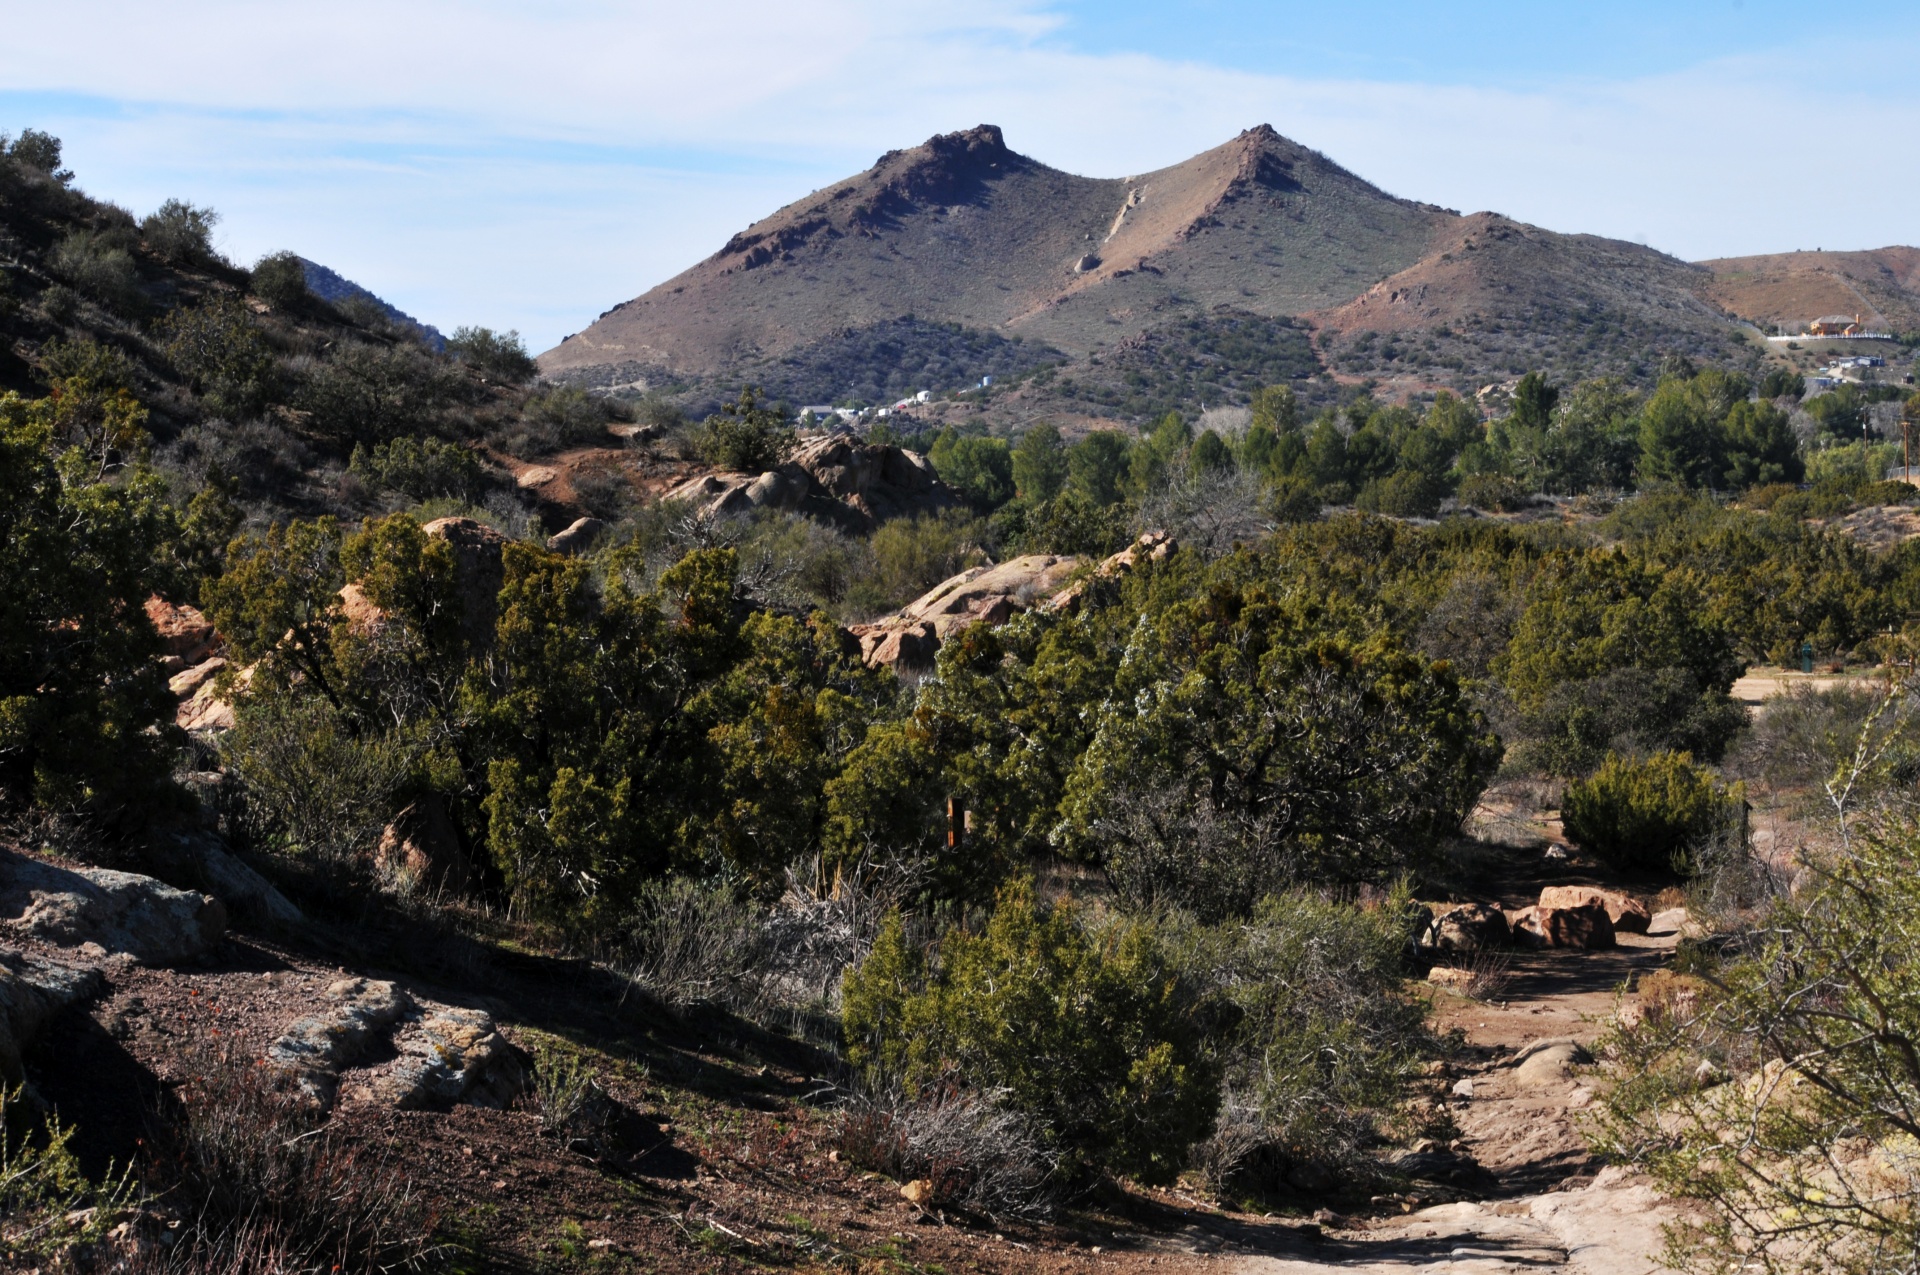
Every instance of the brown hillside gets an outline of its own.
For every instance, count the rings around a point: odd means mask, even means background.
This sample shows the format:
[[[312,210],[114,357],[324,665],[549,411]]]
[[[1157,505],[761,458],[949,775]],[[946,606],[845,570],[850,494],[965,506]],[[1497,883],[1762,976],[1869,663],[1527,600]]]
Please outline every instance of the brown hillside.
[[[1920,330],[1920,247],[1892,246],[1876,250],[1852,252],[1796,252],[1711,260],[1700,263],[1713,273],[1699,285],[1700,294],[1715,305],[1765,327],[1798,325],[1827,314],[1857,315],[1901,332]]]
[[[1720,359],[1728,357],[1733,325],[1697,294],[1712,279],[1707,269],[1632,243],[1586,235],[1564,235],[1483,211],[1444,226],[1424,259],[1344,304],[1312,314],[1323,355],[1340,371],[1436,381],[1539,369],[1564,377],[1609,372],[1644,376],[1643,363],[1673,353]]]
[[[718,374],[904,316],[1026,338],[1079,356],[1173,319],[1208,313],[1220,304],[1274,317],[1337,304],[1416,260],[1452,214],[1389,196],[1263,125],[1179,165],[1127,180],[1090,179],[1061,172],[1008,150],[998,128],[985,125],[882,156],[872,169],[796,202],[733,237],[717,254],[634,301],[626,302],[540,359],[549,373],[623,364],[689,378]]]

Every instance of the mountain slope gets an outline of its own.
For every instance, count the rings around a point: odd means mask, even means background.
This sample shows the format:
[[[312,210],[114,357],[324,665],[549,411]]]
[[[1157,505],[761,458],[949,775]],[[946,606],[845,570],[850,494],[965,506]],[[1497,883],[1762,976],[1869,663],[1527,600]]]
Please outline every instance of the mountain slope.
[[[1469,378],[1544,369],[1560,379],[1607,373],[1643,380],[1670,353],[1717,361],[1740,360],[1731,323],[1700,295],[1713,281],[1712,272],[1640,245],[1588,235],[1563,235],[1488,212],[1460,218],[1418,264],[1381,282],[1350,301],[1310,316],[1319,330],[1320,351],[1336,369],[1356,373],[1446,380],[1460,372]]]
[[[617,307],[540,359],[548,372],[628,364],[681,377],[705,376],[784,356],[837,336],[905,316],[1019,337],[1080,356],[1166,322],[1225,306],[1276,317],[1337,303],[1418,260],[1449,213],[1389,196],[1263,125],[1181,164],[1132,179],[1091,179],[1060,172],[1009,150],[998,128],[985,125],[882,156],[872,169],[801,200],[733,237],[717,254],[639,298]]]
[[[1875,250],[1852,252],[1795,252],[1710,260],[1700,263],[1713,274],[1701,287],[1701,294],[1720,307],[1769,329],[1778,324],[1790,329],[1827,314],[1857,315],[1898,332],[1920,331],[1920,247],[1892,246]]]

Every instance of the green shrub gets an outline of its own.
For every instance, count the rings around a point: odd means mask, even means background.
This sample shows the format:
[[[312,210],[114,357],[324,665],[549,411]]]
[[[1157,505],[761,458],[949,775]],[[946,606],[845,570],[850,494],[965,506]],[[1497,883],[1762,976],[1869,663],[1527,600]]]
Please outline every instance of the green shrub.
[[[296,397],[297,405],[309,413],[311,430],[345,450],[354,442],[377,443],[402,435],[424,433],[436,412],[450,401],[452,389],[446,371],[422,350],[409,346],[384,347],[352,342],[308,373]]]
[[[1388,476],[1368,481],[1356,499],[1357,507],[1363,510],[1399,517],[1431,517],[1438,513],[1446,489],[1440,481],[1413,470],[1399,470]]]
[[[1812,450],[1806,458],[1806,477],[1815,487],[1831,483],[1855,488],[1883,480],[1888,468],[1899,461],[1901,452],[1898,444],[1855,441]]]
[[[622,409],[613,400],[597,397],[578,387],[564,386],[533,393],[524,403],[520,420],[496,435],[496,442],[510,452],[522,456],[543,455],[570,448],[594,445],[604,446],[612,441],[607,431],[608,423],[618,418]]]
[[[1153,929],[1130,921],[1095,930],[1070,904],[1041,907],[1027,882],[1005,888],[983,931],[952,930],[929,951],[910,941],[899,915],[890,917],[868,958],[844,977],[844,1020],[850,1059],[880,1084],[896,1078],[913,1094],[958,1087],[1001,1092],[1008,1107],[1031,1118],[1039,1135],[1062,1155],[1062,1168],[1071,1179],[1112,1172],[1154,1183],[1171,1181],[1186,1164],[1187,1149],[1209,1132],[1218,1100],[1218,1068],[1205,1046],[1201,1000],[1177,970]]]
[[[280,377],[273,347],[242,300],[230,294],[219,294],[198,305],[175,310],[155,326],[168,357],[215,414],[238,420],[259,414],[278,393]]]
[[[928,457],[939,477],[983,511],[994,509],[1012,499],[1015,490],[1012,452],[1005,440],[980,436],[963,436],[950,429],[943,433],[930,450]]]
[[[1303,479],[1289,476],[1279,479],[1272,487],[1268,509],[1275,521],[1285,523],[1308,523],[1319,520],[1322,506],[1319,495],[1310,483]]]
[[[200,208],[179,199],[170,199],[141,221],[140,230],[148,248],[156,255],[172,264],[202,263],[213,258],[212,231],[221,218],[212,208]]]
[[[276,309],[283,310],[294,308],[312,299],[306,281],[305,263],[296,253],[283,251],[264,256],[255,264],[250,274],[249,285],[253,293]]]
[[[737,401],[723,405],[721,412],[707,417],[695,431],[693,441],[701,458],[720,470],[757,473],[772,469],[786,459],[795,445],[795,432],[778,411],[758,405],[753,389],[745,389]]]
[[[1563,827],[1570,841],[1619,867],[1690,872],[1697,846],[1728,826],[1730,802],[1741,800],[1738,791],[1723,791],[1709,771],[1694,764],[1691,753],[1662,751],[1642,760],[1611,754],[1591,777],[1570,783],[1562,804]]]
[[[54,271],[77,288],[113,310],[126,314],[136,313],[144,307],[145,298],[138,272],[125,234],[115,231],[72,230],[54,248],[48,261]]]
[[[1488,511],[1515,512],[1529,507],[1532,502],[1530,494],[1518,480],[1502,474],[1474,474],[1463,480],[1458,491],[1458,499],[1462,505]]]
[[[12,1261],[38,1259],[48,1264],[34,1269],[69,1270],[74,1251],[103,1241],[126,1207],[138,1200],[138,1189],[126,1173],[97,1184],[88,1179],[70,1145],[75,1131],[49,1118],[42,1130],[31,1127],[40,1122],[29,1114],[22,1087],[0,1089],[0,1246]]]
[[[488,485],[486,470],[477,456],[466,448],[431,438],[422,439],[400,438],[369,449],[362,445],[355,446],[350,459],[350,470],[375,485],[399,491],[420,502],[439,497],[451,497],[468,502],[477,501]]]
[[[961,511],[951,510],[938,514],[892,520],[878,528],[870,540],[871,570],[865,579],[855,583],[850,596],[856,604],[876,614],[902,606],[954,574],[989,561],[981,546],[985,525]]]
[[[461,326],[446,342],[446,352],[454,358],[475,368],[488,380],[507,385],[521,385],[538,375],[538,368],[517,331],[498,332],[482,327]]]
[[[1881,481],[1868,484],[1859,489],[1856,498],[1860,504],[1870,506],[1911,504],[1920,499],[1920,488],[1903,481]]]

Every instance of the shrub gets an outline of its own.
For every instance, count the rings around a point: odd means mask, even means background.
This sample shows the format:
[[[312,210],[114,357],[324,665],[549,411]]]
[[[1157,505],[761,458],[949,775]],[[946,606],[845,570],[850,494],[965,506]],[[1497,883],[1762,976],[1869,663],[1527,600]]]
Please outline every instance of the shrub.
[[[402,435],[425,432],[434,414],[451,400],[451,389],[444,371],[423,351],[411,346],[380,347],[352,342],[308,372],[296,396],[296,404],[310,414],[310,427],[321,437],[346,450],[353,442],[380,443]]]
[[[136,266],[125,236],[117,232],[75,229],[69,232],[53,249],[48,263],[55,272],[79,289],[113,310],[126,314],[136,313],[144,306],[145,298]]]
[[[250,271],[249,286],[254,294],[276,309],[284,310],[296,308],[310,301],[312,296],[307,287],[305,262],[296,254],[288,250],[262,256]]]
[[[597,1074],[587,1068],[576,1054],[555,1049],[543,1052],[537,1059],[533,1080],[540,1111],[540,1124],[543,1132],[565,1139],[585,1141],[589,1153],[598,1153],[612,1113],[612,1103],[598,1081]]]
[[[155,326],[169,359],[186,378],[215,414],[241,419],[260,413],[279,392],[279,376],[273,348],[244,302],[230,294],[220,294],[198,305],[175,310]]]
[[[401,438],[370,448],[356,444],[349,462],[350,471],[377,485],[401,492],[419,501],[448,496],[466,502],[478,502],[489,485],[487,472],[478,457],[466,448],[431,438],[419,439]]]
[[[1517,479],[1501,474],[1476,474],[1465,478],[1461,483],[1457,494],[1461,505],[1488,511],[1514,512],[1527,508],[1532,504],[1531,495]]]
[[[276,1088],[267,1069],[237,1061],[203,1045],[186,1056],[188,1082],[174,1091],[180,1103],[180,1118],[157,1136],[158,1172],[183,1207],[175,1243],[152,1264],[158,1272],[330,1270],[363,1273],[419,1268],[433,1254],[432,1222],[389,1157],[373,1148],[355,1143],[302,1097]]]
[[[1322,507],[1319,495],[1310,483],[1298,477],[1283,477],[1273,484],[1268,504],[1268,513],[1278,523],[1308,523],[1319,520]]]
[[[854,601],[876,614],[905,604],[952,575],[989,560],[980,545],[986,527],[961,511],[953,511],[890,521],[879,528],[871,538],[872,572],[853,589]]]
[[[1066,902],[1047,910],[1035,901],[1030,883],[1005,888],[983,932],[950,931],[930,953],[910,943],[898,915],[887,922],[866,961],[846,975],[843,1004],[849,1057],[877,1086],[898,1081],[912,1098],[962,1088],[999,1094],[1008,1108],[1027,1116],[1070,1180],[1107,1172],[1156,1183],[1170,1181],[1185,1164],[1187,1147],[1207,1135],[1218,1100],[1218,1069],[1205,1047],[1202,1002],[1169,959],[1153,929],[1123,921],[1096,930]]]
[[[678,1010],[709,1004],[748,1014],[759,1005],[766,947],[758,908],[728,887],[676,877],[641,885],[637,890],[627,931],[626,977],[663,1004]]]
[[[212,208],[200,208],[179,199],[169,199],[140,222],[141,234],[151,252],[172,264],[203,263],[213,258],[212,233],[221,218]]]
[[[119,1219],[122,1209],[137,1198],[137,1188],[126,1173],[97,1184],[87,1178],[69,1145],[75,1133],[50,1117],[40,1128],[21,1087],[0,1090],[0,1246],[12,1261],[46,1261],[48,1270],[67,1270],[72,1250],[101,1241]]]
[[[616,418],[620,408],[610,400],[597,397],[578,387],[557,387],[530,395],[523,406],[521,419],[499,435],[499,442],[509,450],[519,455],[539,455],[574,447],[609,443],[607,424]]]
[[[1371,480],[1363,487],[1356,499],[1356,506],[1363,510],[1398,517],[1431,517],[1437,514],[1445,494],[1444,484],[1436,479],[1416,471],[1403,469],[1383,478]]]
[[[1025,1119],[991,1096],[963,1090],[937,1091],[912,1100],[896,1089],[877,1094],[856,1096],[840,1110],[835,1137],[836,1148],[856,1167],[883,1173],[898,1181],[926,1181],[931,1195],[926,1202],[936,1208],[956,1208],[988,1217],[1046,1215],[1055,1189],[1056,1161]]]
[[[498,333],[483,327],[461,326],[446,341],[446,353],[479,371],[486,380],[508,385],[523,385],[538,375],[538,368],[517,331]]]
[[[0,146],[10,158],[27,167],[62,181],[71,180],[73,173],[61,171],[63,145],[60,139],[44,131],[26,128],[9,145],[5,145],[4,135],[0,135]]]
[[[694,443],[701,457],[720,470],[759,473],[773,468],[787,458],[795,443],[795,432],[779,412],[758,405],[753,389],[745,389],[737,401],[723,405],[720,413],[708,416],[695,431]]]
[[[1620,867],[1691,872],[1695,847],[1725,826],[1730,816],[1729,802],[1742,799],[1737,789],[1732,795],[1718,786],[1711,773],[1693,763],[1690,753],[1662,751],[1640,761],[1613,753],[1591,777],[1570,783],[1562,804],[1563,827],[1570,841]]]

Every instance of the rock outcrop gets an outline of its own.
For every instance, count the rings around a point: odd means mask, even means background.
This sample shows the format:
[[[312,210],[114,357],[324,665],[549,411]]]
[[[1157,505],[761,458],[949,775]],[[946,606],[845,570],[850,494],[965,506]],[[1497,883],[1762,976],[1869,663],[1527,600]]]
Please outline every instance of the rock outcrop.
[[[227,912],[220,900],[207,894],[175,888],[148,876],[103,869],[72,869],[10,852],[0,852],[0,928],[19,937],[82,950],[93,956],[124,954],[146,965],[175,965],[197,960],[219,942],[227,927]]]
[[[1499,908],[1475,903],[1454,904],[1428,903],[1430,917],[1419,939],[1420,946],[1443,952],[1470,952],[1488,950],[1504,946],[1510,938],[1508,918]]]
[[[1615,933],[1647,934],[1651,921],[1651,915],[1646,906],[1622,891],[1586,886],[1554,886],[1543,889],[1538,902],[1540,908],[1574,908],[1591,905],[1605,909]]]
[[[483,1011],[421,1003],[393,982],[356,978],[337,980],[326,992],[333,1005],[328,1011],[299,1019],[267,1047],[265,1059],[322,1108],[331,1108],[340,1094],[344,1074],[368,1057],[391,1053],[391,1059],[356,1071],[349,1095],[355,1100],[377,1102],[403,1109],[442,1108],[460,1102],[505,1108],[527,1083],[527,1069],[521,1056]]]
[[[895,446],[863,443],[843,433],[804,436],[794,454],[777,468],[757,474],[738,472],[707,473],[667,492],[663,499],[693,503],[707,516],[743,515],[762,508],[792,509],[826,519],[861,533],[893,518],[939,512],[963,505],[961,498],[937,478],[925,456]]]
[[[296,925],[305,922],[305,916],[279,889],[253,869],[230,853],[217,835],[204,829],[159,836],[150,851],[155,869],[171,879],[170,884],[201,890],[221,901],[230,915],[278,925]]]
[[[607,529],[607,524],[599,519],[591,517],[581,517],[560,532],[549,538],[546,543],[549,550],[571,556],[586,552],[597,542]]]
[[[384,831],[376,849],[376,864],[388,879],[408,890],[446,890],[458,893],[473,885],[474,867],[463,847],[443,800],[431,794],[407,806]]]
[[[1575,907],[1534,906],[1518,910],[1508,916],[1514,942],[1519,945],[1540,948],[1608,949],[1615,946],[1614,928],[1605,908],[1596,902]]]
[[[168,666],[173,672],[206,661],[222,643],[213,624],[195,607],[171,603],[156,594],[149,597],[144,608],[160,637],[168,659],[180,663]]]
[[[953,634],[977,623],[999,624],[1048,600],[1083,561],[1075,555],[1026,555],[998,565],[974,568],[948,579],[894,615],[874,623],[851,626],[849,631],[859,641],[863,660],[872,667],[890,667],[900,671],[923,671],[931,668],[939,646]]]

